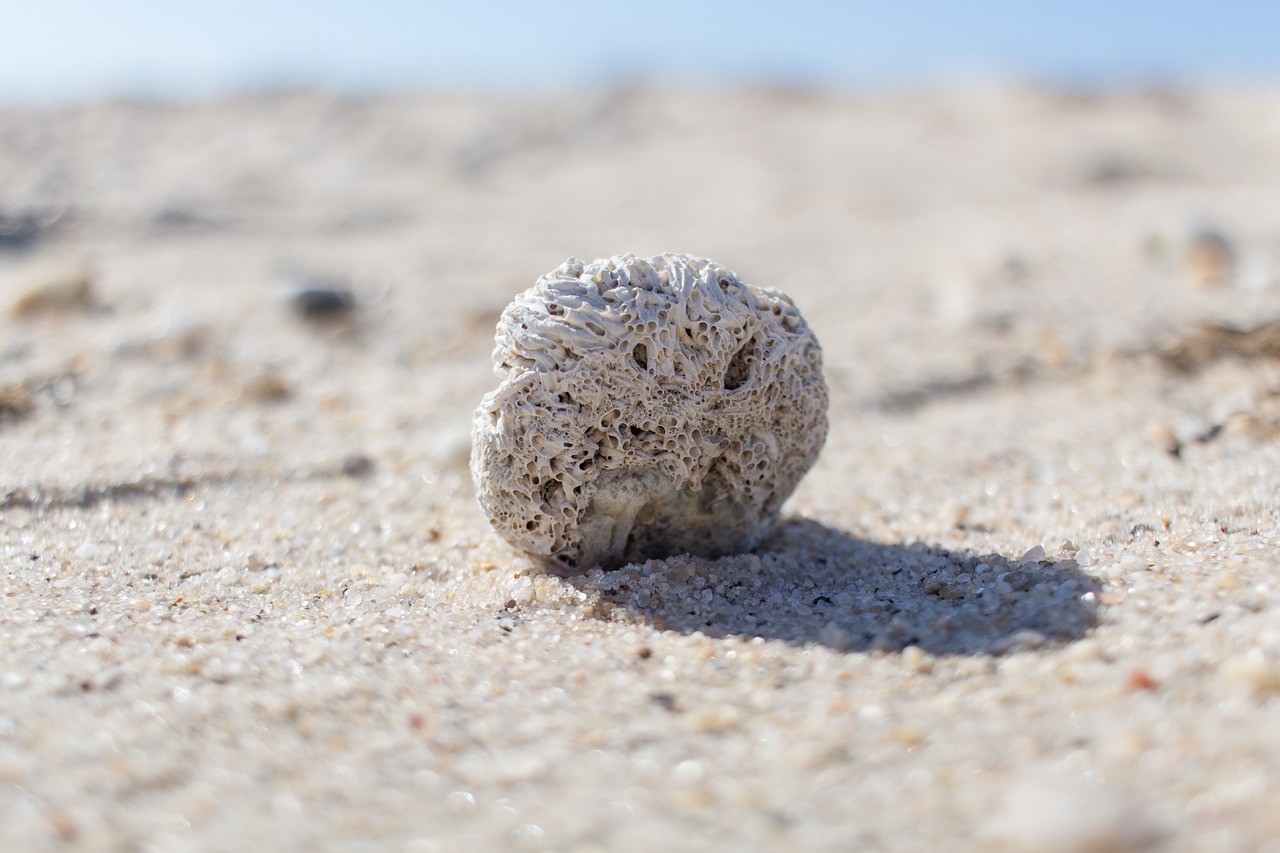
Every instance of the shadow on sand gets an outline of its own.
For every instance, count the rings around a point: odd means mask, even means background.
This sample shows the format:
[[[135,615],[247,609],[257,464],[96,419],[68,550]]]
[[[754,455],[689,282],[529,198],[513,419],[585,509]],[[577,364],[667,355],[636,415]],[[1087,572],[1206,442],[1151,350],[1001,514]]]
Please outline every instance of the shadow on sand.
[[[788,520],[753,553],[711,560],[684,556],[627,566],[614,571],[593,571],[571,583],[599,599],[607,611],[669,630],[713,636],[775,639],[797,644],[819,644],[842,651],[897,650],[913,645],[933,654],[989,655],[1052,646],[1080,639],[1097,622],[1097,583],[1072,560],[1026,559],[959,552],[928,544],[876,544],[809,520]]]

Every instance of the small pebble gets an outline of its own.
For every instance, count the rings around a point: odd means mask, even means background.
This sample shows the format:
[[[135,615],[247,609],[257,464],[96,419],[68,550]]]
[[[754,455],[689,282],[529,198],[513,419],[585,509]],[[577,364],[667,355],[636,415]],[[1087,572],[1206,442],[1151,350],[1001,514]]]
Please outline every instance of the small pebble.
[[[14,318],[28,318],[39,315],[64,314],[79,311],[87,311],[95,305],[92,275],[83,263],[68,263],[43,267],[29,275],[23,291],[10,309]]]
[[[28,389],[22,384],[0,384],[0,423],[10,420],[19,420],[28,416],[34,409],[34,403]]]
[[[290,297],[289,302],[296,314],[308,320],[316,322],[331,322],[349,319],[356,310],[358,303],[354,293],[350,289],[334,286],[307,286],[298,290]]]
[[[1192,284],[1200,288],[1210,288],[1222,286],[1229,283],[1234,273],[1236,253],[1232,244],[1224,234],[1214,228],[1201,228],[1193,233],[1188,242],[1185,266],[1186,275]]]
[[[1160,687],[1160,683],[1154,677],[1144,670],[1131,670],[1126,679],[1126,686],[1131,690],[1136,692],[1147,691],[1153,691]]]
[[[1022,563],[1034,563],[1048,559],[1043,545],[1037,544],[1022,555],[1017,562]]]
[[[902,654],[902,663],[907,670],[914,673],[919,673],[928,671],[928,663],[927,656],[924,651],[917,646],[911,645],[903,649]]]
[[[277,372],[269,369],[264,371],[247,381],[242,388],[245,397],[254,402],[267,404],[285,402],[293,397],[292,389],[286,380]]]
[[[343,460],[341,466],[341,471],[344,476],[355,478],[365,477],[372,473],[375,467],[372,459],[364,454],[348,454]]]
[[[1280,667],[1259,648],[1254,648],[1245,654],[1227,659],[1220,667],[1220,674],[1224,681],[1233,688],[1240,689],[1256,699],[1280,693]]]

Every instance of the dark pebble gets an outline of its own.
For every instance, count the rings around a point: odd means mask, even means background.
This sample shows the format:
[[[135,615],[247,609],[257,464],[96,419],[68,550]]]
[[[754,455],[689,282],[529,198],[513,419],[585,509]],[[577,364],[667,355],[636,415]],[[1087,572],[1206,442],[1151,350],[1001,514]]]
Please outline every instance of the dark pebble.
[[[361,477],[366,476],[372,472],[374,467],[373,461],[367,456],[360,454],[353,454],[344,458],[341,467],[342,474],[349,477]]]
[[[346,319],[352,314],[357,306],[356,296],[348,289],[333,287],[306,287],[295,292],[290,301],[293,308],[300,316],[313,321],[330,321]]]

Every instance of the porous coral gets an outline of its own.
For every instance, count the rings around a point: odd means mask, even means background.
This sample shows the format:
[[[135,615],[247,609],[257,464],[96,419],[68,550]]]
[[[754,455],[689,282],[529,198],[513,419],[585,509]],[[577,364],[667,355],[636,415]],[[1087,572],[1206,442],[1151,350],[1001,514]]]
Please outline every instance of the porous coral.
[[[485,396],[475,415],[471,466],[480,503],[497,532],[515,548],[558,570],[583,569],[688,553],[715,557],[750,550],[777,520],[780,507],[815,460],[826,438],[828,396],[819,344],[789,296],[744,283],[718,263],[670,253],[643,260],[628,254],[589,262],[571,258],[514,299],[498,322],[493,360],[501,385]]]

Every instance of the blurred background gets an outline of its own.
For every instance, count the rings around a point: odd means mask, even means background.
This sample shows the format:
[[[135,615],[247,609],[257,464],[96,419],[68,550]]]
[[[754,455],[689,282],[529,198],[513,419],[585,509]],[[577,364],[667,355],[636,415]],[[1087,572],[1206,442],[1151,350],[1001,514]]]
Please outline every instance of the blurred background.
[[[0,100],[32,102],[112,95],[184,97],[281,86],[317,85],[344,91],[424,89],[522,91],[649,83],[684,85],[779,85],[827,88],[906,86],[998,78],[1029,79],[1066,85],[1163,84],[1211,80],[1245,82],[1274,77],[1280,69],[1274,37],[1280,30],[1280,7],[1262,0],[1210,3],[1187,0],[1141,0],[1022,3],[1015,0],[860,2],[725,0],[631,4],[564,0],[534,3],[490,0],[463,3],[347,0],[193,3],[8,0],[0,5]]]
[[[343,455],[353,429],[378,464],[465,475],[470,412],[493,381],[488,361],[495,319],[513,296],[569,258],[681,251],[718,260],[748,280],[795,296],[824,344],[836,415],[886,418],[886,435],[934,403],[1094,376],[1103,364],[1117,377],[1199,323],[1234,329],[1280,313],[1280,50],[1280,5],[1258,2],[812,2],[370,2],[8,2],[0,3],[0,301],[0,377],[37,424],[25,460],[46,460],[55,480],[87,457],[130,470],[140,447],[273,458],[292,470]],[[164,416],[133,418],[128,428],[148,435],[106,442],[93,426],[126,401]],[[1184,437],[1211,432],[1224,416],[1203,411]],[[934,430],[940,454],[948,454],[956,436]],[[63,393],[66,375],[77,377],[75,405]],[[835,430],[832,441],[857,441],[858,432]]]

